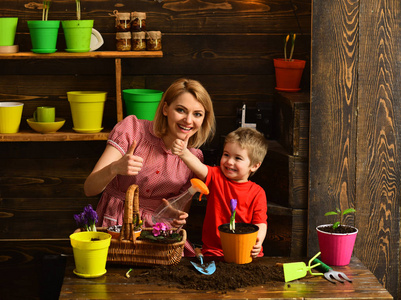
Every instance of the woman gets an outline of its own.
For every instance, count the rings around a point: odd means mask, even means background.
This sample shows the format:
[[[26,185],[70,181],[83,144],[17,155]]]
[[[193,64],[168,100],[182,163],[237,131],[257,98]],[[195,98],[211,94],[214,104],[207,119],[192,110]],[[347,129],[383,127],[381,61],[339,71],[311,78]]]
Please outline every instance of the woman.
[[[126,191],[130,185],[135,184],[139,185],[139,197],[140,211],[145,227],[152,226],[152,214],[162,203],[162,198],[174,198],[188,189],[190,185],[189,180],[195,176],[178,156],[172,154],[171,149],[173,142],[177,139],[188,139],[188,146],[194,155],[203,161],[203,155],[199,147],[214,135],[215,121],[212,101],[207,91],[198,81],[187,79],[178,79],[164,93],[155,115],[154,121],[140,120],[132,115],[127,117],[116,125],[110,134],[105,150],[85,182],[84,191],[87,196],[93,196],[103,192],[97,208],[98,218],[98,226],[107,227],[123,223],[124,200]],[[178,226],[186,223],[187,213],[182,213],[173,225]]]

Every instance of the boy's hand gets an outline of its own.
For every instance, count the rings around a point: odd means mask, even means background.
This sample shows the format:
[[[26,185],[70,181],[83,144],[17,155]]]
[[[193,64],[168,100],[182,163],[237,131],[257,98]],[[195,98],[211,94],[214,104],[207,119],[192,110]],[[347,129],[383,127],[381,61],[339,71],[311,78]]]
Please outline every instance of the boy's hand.
[[[178,139],[177,139],[173,142],[171,150],[173,154],[178,155],[176,156],[181,156],[184,154],[184,150],[188,149],[187,148],[189,137],[189,135],[187,135],[184,140]]]
[[[262,247],[262,245],[259,241],[259,238],[257,238],[256,243],[253,247],[251,253],[252,258],[256,258],[260,252]]]

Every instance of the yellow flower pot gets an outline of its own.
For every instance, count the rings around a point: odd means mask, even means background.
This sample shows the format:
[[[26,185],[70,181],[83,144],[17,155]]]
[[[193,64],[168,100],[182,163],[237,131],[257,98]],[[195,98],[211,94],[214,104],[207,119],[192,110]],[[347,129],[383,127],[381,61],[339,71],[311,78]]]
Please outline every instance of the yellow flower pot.
[[[94,133],[99,132],[103,129],[102,124],[103,115],[104,109],[104,105],[106,100],[107,92],[99,91],[69,91],[67,95],[71,110],[73,122],[73,130],[80,133]]]
[[[104,232],[82,231],[84,232],[77,232],[70,235],[70,240],[73,250],[75,265],[74,274],[80,277],[87,278],[94,278],[102,276],[106,273],[106,266],[108,251],[110,245],[111,235]]]
[[[19,102],[0,102],[0,133],[18,133],[21,121],[23,109],[24,104]]]

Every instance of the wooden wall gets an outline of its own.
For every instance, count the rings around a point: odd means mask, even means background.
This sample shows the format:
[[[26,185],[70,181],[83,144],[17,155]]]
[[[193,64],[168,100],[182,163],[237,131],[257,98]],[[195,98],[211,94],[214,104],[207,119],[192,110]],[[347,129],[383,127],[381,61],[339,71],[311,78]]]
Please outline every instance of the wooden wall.
[[[82,19],[95,19],[95,27],[103,36],[105,43],[98,51],[115,50],[115,34],[114,17],[109,16],[114,9],[123,12],[142,11],[147,13],[147,30],[160,30],[163,34],[162,41],[164,57],[159,59],[123,59],[123,88],[148,88],[164,90],[177,78],[188,77],[200,80],[211,94],[217,118],[217,135],[205,149],[219,149],[222,136],[237,127],[237,111],[245,102],[249,108],[260,102],[273,102],[275,95],[275,84],[273,58],[282,57],[284,36],[291,32],[297,33],[295,58],[307,60],[307,64],[301,84],[304,90],[309,90],[309,81],[311,5],[309,0],[242,1],[186,0],[145,1],[133,0],[109,1],[82,0]],[[105,142],[0,142],[0,263],[1,271],[0,290],[4,298],[28,298],[36,298],[43,292],[42,285],[49,273],[43,265],[43,255],[71,254],[68,236],[76,227],[72,217],[88,203],[96,205],[98,197],[86,198],[83,192],[83,183],[105,146]],[[114,61],[110,59],[89,60],[52,60],[0,61],[0,101],[24,101],[22,128],[28,128],[25,119],[31,116],[36,107],[43,104],[56,106],[58,116],[67,118],[66,126],[71,126],[70,111],[65,92],[72,90],[104,90],[108,92],[103,126],[110,128],[116,123]],[[16,0],[2,0],[0,4],[0,17],[19,17],[16,40],[21,52],[31,51],[30,38],[26,21],[41,19],[41,10],[35,9],[35,2]],[[75,18],[75,2],[54,0],[48,18],[64,20]],[[60,52],[65,49],[64,37],[60,28],[57,46]],[[286,209],[286,220],[290,219],[291,209]],[[270,238],[280,240],[279,235]],[[285,239],[291,239],[287,232]]]
[[[400,7],[399,1],[328,1],[314,0],[313,5],[311,81],[310,168],[308,254],[313,255],[319,249],[315,229],[316,225],[332,222],[323,214],[338,207],[342,209],[353,207],[358,211],[355,215],[346,218],[346,223],[357,226],[359,230],[354,253],[374,274],[396,299],[401,299],[400,250],[400,210],[401,188],[400,184],[401,166],[400,154],[401,140],[401,108],[400,78],[401,70],[399,62],[401,54]]]

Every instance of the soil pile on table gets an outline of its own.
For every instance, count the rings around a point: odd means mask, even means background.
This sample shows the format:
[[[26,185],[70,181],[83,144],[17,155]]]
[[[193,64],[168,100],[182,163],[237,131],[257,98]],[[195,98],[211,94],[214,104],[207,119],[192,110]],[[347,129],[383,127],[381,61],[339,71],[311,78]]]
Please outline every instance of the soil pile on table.
[[[185,262],[181,261],[179,265],[173,266],[160,266],[153,268],[139,270],[135,270],[135,274],[131,273],[131,277],[135,282],[142,283],[147,282],[171,285],[185,289],[208,290],[226,291],[249,286],[255,286],[262,285],[268,282],[284,282],[284,275],[282,266],[278,266],[274,265],[268,266],[260,264],[256,260],[249,264],[240,265],[227,263],[223,261],[215,261],[216,265],[216,271],[211,275],[204,275],[200,273],[187,261]]]

